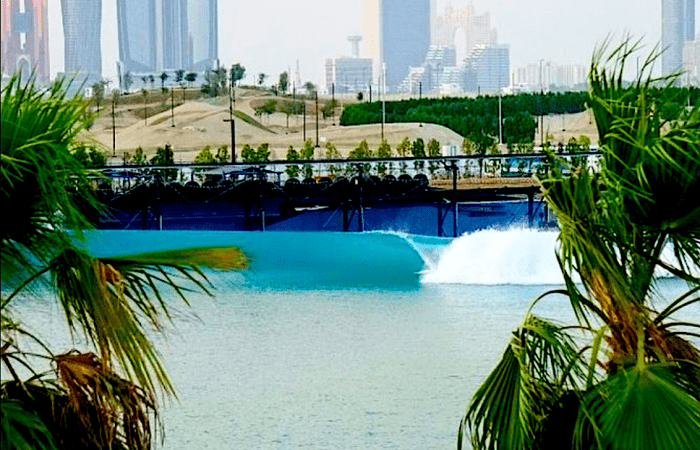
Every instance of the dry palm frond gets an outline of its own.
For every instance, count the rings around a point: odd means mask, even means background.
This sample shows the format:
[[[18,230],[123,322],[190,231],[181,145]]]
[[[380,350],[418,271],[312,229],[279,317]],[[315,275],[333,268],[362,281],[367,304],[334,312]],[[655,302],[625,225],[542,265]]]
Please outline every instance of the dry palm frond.
[[[148,449],[151,444],[151,418],[157,419],[154,397],[129,381],[121,378],[109,370],[95,354],[72,352],[55,357],[55,363],[59,379],[68,392],[69,401],[68,406],[73,416],[80,420],[83,430],[83,438],[87,444],[104,448],[120,447],[137,450]]]

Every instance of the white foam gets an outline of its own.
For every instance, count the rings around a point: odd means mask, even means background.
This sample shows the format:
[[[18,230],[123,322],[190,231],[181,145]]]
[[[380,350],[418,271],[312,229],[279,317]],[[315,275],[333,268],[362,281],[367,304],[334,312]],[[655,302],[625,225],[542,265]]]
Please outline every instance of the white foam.
[[[427,267],[420,280],[424,283],[441,283],[495,285],[503,284],[542,285],[563,284],[563,278],[555,256],[555,250],[558,231],[554,230],[542,231],[518,228],[505,230],[485,230],[463,235],[457,238],[444,249],[436,265]]]

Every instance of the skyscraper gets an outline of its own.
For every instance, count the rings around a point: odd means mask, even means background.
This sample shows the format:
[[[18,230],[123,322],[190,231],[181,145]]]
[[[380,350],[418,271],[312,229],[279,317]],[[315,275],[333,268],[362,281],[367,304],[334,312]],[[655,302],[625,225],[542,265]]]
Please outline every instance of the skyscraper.
[[[664,49],[662,56],[662,70],[663,74],[670,74],[682,69],[683,61],[683,50],[685,43],[694,39],[695,31],[695,0],[662,0],[662,45]]]
[[[381,74],[382,63],[386,64],[386,82],[387,88],[392,90],[397,88],[408,73],[410,66],[419,66],[423,61],[430,45],[431,23],[431,0],[364,0],[362,13],[363,29],[363,40],[365,44],[365,54],[372,58],[375,69],[375,78]]]
[[[199,71],[211,68],[218,57],[218,17],[216,0],[117,0],[119,40],[119,51],[122,70],[137,73],[146,73],[167,70],[176,70]]]
[[[69,76],[77,76],[80,81],[86,80],[90,83],[102,79],[101,36],[102,2],[91,0],[61,0],[61,8],[63,23],[64,39],[64,71]]]
[[[117,0],[117,14],[119,49],[119,58],[124,72],[147,73],[157,71],[156,19],[156,0]]]
[[[47,9],[45,0],[1,0],[1,18],[0,60],[3,72],[10,74],[16,71],[21,71],[25,80],[33,70],[39,82],[48,80],[50,75],[47,20]]]
[[[491,93],[496,93],[510,84],[509,75],[510,71],[509,58],[509,46],[502,44],[492,44],[490,45],[477,45],[470,53],[464,63],[465,73],[465,90],[470,92]]]

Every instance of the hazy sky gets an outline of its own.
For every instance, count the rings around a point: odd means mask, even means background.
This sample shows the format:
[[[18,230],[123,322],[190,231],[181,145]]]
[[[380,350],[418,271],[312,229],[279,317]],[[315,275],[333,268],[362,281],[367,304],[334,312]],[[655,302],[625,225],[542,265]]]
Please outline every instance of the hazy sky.
[[[350,45],[347,40],[348,35],[361,33],[361,0],[219,0],[219,57],[224,66],[238,61],[245,66],[248,74],[266,73],[276,80],[279,73],[290,68],[293,76],[298,59],[302,81],[320,82],[324,58],[350,54]],[[490,12],[492,25],[497,29],[499,42],[510,45],[511,65],[520,66],[543,59],[558,63],[588,64],[593,47],[611,33],[618,37],[629,31],[636,36],[645,36],[645,43],[651,46],[661,40],[661,0],[473,0],[477,13]],[[102,32],[103,72],[105,77],[115,80],[118,54],[115,0],[103,0],[103,28]],[[49,0],[50,57],[52,75],[63,70],[63,41],[60,11],[60,0]],[[451,0],[452,6],[459,7],[467,5],[469,0]],[[442,12],[449,1],[437,0],[438,13]],[[700,25],[700,8],[696,8],[696,23]]]

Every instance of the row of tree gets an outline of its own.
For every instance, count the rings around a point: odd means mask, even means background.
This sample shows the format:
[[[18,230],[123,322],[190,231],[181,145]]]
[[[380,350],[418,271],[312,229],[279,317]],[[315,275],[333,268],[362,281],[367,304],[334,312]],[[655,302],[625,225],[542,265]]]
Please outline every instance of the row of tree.
[[[481,150],[485,152],[502,133],[503,142],[511,144],[533,142],[537,128],[536,116],[550,114],[573,113],[582,111],[586,108],[587,92],[569,92],[567,93],[527,94],[500,97],[494,96],[482,96],[475,98],[449,98],[415,99],[387,102],[361,103],[347,106],[342,113],[340,121],[341,125],[352,125],[380,123],[384,114],[386,123],[409,122],[421,122],[438,124],[449,128],[476,143]],[[503,120],[499,131],[499,115]]]

